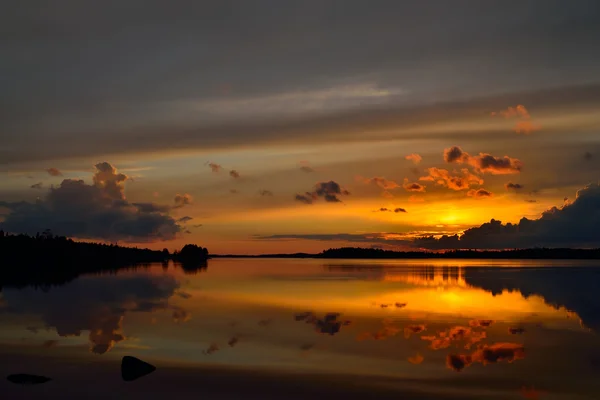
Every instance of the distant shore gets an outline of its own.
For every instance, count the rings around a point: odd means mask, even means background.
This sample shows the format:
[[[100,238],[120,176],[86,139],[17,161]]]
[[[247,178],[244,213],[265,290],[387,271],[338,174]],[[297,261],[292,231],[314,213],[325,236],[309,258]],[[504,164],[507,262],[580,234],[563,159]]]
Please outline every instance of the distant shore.
[[[502,250],[454,250],[442,252],[414,251],[407,252],[362,248],[349,248],[330,249],[316,254],[307,253],[270,254],[248,255],[224,254],[211,255],[212,258],[282,258],[313,259],[512,259],[585,260],[593,260],[600,259],[600,249],[541,248]]]

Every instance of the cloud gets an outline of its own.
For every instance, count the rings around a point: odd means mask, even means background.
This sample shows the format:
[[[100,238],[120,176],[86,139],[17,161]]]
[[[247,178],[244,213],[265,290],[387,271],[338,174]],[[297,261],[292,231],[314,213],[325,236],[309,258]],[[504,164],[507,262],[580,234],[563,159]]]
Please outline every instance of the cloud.
[[[310,165],[308,161],[306,161],[302,160],[301,162],[300,160],[300,170],[306,173],[310,173],[315,171],[314,170]]]
[[[471,327],[485,327],[483,328],[489,327],[494,324],[495,321],[493,320],[483,320],[475,319],[468,322]]]
[[[461,169],[462,176],[456,175],[452,175],[448,170],[432,167],[427,169],[428,175],[423,177],[420,177],[419,180],[424,181],[432,181],[439,185],[443,186],[456,191],[469,189],[471,185],[480,185],[484,183],[483,179],[473,174],[466,168]]]
[[[470,157],[467,153],[463,152],[461,148],[457,146],[452,146],[452,147],[445,149],[443,155],[444,161],[448,163],[464,163],[468,161]]]
[[[412,192],[425,192],[425,186],[420,184],[416,182],[411,182],[406,178],[404,179],[403,188],[406,190]]]
[[[448,330],[440,332],[436,335],[428,336],[421,336],[421,339],[430,341],[430,348],[434,350],[444,349],[450,347],[455,342],[464,342],[464,349],[469,349],[472,345],[481,341],[487,337],[486,331],[475,331],[468,327],[456,326],[448,329]]]
[[[427,237],[416,239],[414,244],[418,247],[432,249],[498,249],[544,247],[600,247],[600,232],[597,228],[600,224],[600,184],[591,184],[579,190],[574,201],[564,204],[560,207],[553,207],[543,212],[540,218],[532,220],[524,217],[516,224],[509,223],[505,224],[493,219],[481,226],[468,229],[460,236],[443,236],[439,238]]]
[[[179,307],[174,307],[173,305],[173,310],[172,317],[174,322],[178,324],[186,322],[190,320],[191,318],[191,313],[184,309]]]
[[[236,336],[233,337],[229,339],[228,344],[230,347],[234,347],[239,341],[239,338]]]
[[[192,220],[193,220],[193,218],[188,216],[184,216],[184,217],[178,219],[177,221],[178,223],[182,223],[184,224]]]
[[[62,172],[59,169],[55,168],[49,168],[45,170],[50,176],[54,176],[54,177],[58,176],[62,176]]]
[[[217,173],[221,171],[222,167],[222,166],[213,162],[209,162],[207,165],[211,168],[212,172]]]
[[[589,161],[593,159],[594,155],[590,152],[585,152],[583,156],[586,161]]]
[[[231,189],[228,191],[232,194],[239,194],[239,191],[236,189]]]
[[[528,134],[541,129],[541,127],[531,121],[531,116],[529,112],[524,105],[518,105],[515,107],[509,107],[505,110],[498,112],[492,112],[491,115],[494,116],[499,116],[503,117],[507,119],[512,118],[518,119],[515,125],[514,129],[516,133]]]
[[[407,211],[403,208],[399,208],[389,209],[385,207],[383,207],[379,209],[374,211],[375,212],[387,212],[402,213],[406,213]]]
[[[420,364],[424,361],[424,357],[419,353],[418,353],[414,356],[408,357],[407,360],[409,362],[412,364],[416,365]]]
[[[207,349],[203,350],[203,353],[206,355],[210,355],[221,349],[217,343],[211,343]]]
[[[398,188],[402,186],[392,180],[389,180],[384,177],[379,177],[367,178],[357,177],[357,181],[358,180],[366,184],[372,184],[377,186],[383,189],[388,190]]]
[[[516,133],[521,134],[530,134],[541,129],[541,126],[532,122],[533,121],[517,121],[514,129]]]
[[[425,324],[419,324],[417,325],[409,325],[404,328],[404,334],[405,338],[409,338],[411,335],[416,334],[423,332],[427,329]]]
[[[181,194],[177,193],[174,198],[174,200],[175,206],[172,208],[179,208],[192,204],[193,199],[191,195],[186,193],[185,194]]]
[[[170,308],[168,300],[181,285],[171,276],[165,275],[157,276],[142,274],[144,275],[107,275],[88,277],[81,277],[58,288],[51,288],[43,292],[32,287],[17,289],[3,288],[3,295],[9,307],[10,312],[24,315],[33,314],[39,315],[46,326],[55,328],[59,337],[81,336],[83,331],[89,331],[90,351],[97,354],[106,353],[116,344],[126,339],[122,326],[125,315],[131,312],[151,312]]]
[[[533,199],[526,199],[523,201],[530,203],[537,203],[537,200]]]
[[[39,182],[30,186],[31,189],[38,189],[38,190],[43,188],[43,183],[41,182]]]
[[[313,325],[315,329],[318,333],[333,335],[337,334],[340,330],[342,326],[346,326],[350,324],[350,321],[346,320],[339,320],[341,313],[329,313],[325,314],[323,318],[318,318],[314,313],[310,312],[302,312],[294,315],[294,319],[297,321],[304,321],[305,323]]]
[[[265,191],[264,189],[259,191],[260,196],[267,197],[272,197],[274,195],[272,191],[266,190]]]
[[[525,350],[522,344],[511,343],[494,343],[496,344],[480,346],[480,348],[470,355],[458,354],[450,354],[447,356],[446,363],[447,367],[458,372],[476,362],[481,363],[484,365],[505,361],[510,363],[516,360],[525,358]]]
[[[522,334],[525,333],[525,329],[521,327],[509,327],[508,330],[509,333],[514,335],[518,334]]]
[[[383,327],[375,332],[366,332],[358,335],[356,339],[360,341],[367,340],[384,340],[391,337],[396,336],[402,330],[393,324],[395,323],[390,320],[382,320]]]
[[[117,169],[108,162],[102,162],[95,165],[96,172],[93,176],[93,181],[95,186],[101,189],[112,198],[116,200],[125,200],[124,187],[125,183],[129,178],[127,175],[117,172]]]
[[[350,192],[342,188],[337,182],[333,181],[326,182],[320,182],[316,184],[313,192],[306,192],[302,195],[296,193],[295,200],[302,202],[306,204],[311,204],[320,197],[324,199],[327,202],[341,202],[338,196],[341,195],[349,195]]]
[[[167,205],[162,205],[149,202],[151,203],[132,203],[140,212],[145,213],[165,213],[169,212],[172,208],[171,206]]]
[[[509,182],[505,184],[505,189],[508,190],[513,190],[518,191],[524,188],[524,187],[522,184]]]
[[[317,197],[314,193],[308,192],[304,192],[306,193],[302,195],[298,194],[295,195],[295,200],[307,204],[312,204],[317,198]]]
[[[57,234],[72,237],[111,240],[122,240],[130,242],[145,242],[155,240],[173,240],[182,229],[173,218],[166,213],[166,208],[149,203],[131,204],[125,198],[124,187],[127,177],[119,172],[109,163],[98,163],[93,177],[93,185],[88,185],[82,180],[64,179],[59,186],[50,188],[44,197],[33,203],[23,202],[10,203],[0,201],[10,212],[0,226],[4,231],[34,234],[50,229]]]
[[[235,179],[239,179],[240,177],[240,175],[238,171],[236,170],[230,170],[229,173],[230,176]]]
[[[480,198],[485,198],[492,197],[493,193],[484,189],[481,188],[476,190],[472,189],[467,192],[467,196],[471,197]]]
[[[419,154],[413,153],[411,154],[406,156],[405,159],[408,160],[412,161],[415,165],[417,165],[421,162],[422,158]]]
[[[448,163],[468,164],[474,167],[478,173],[488,173],[495,175],[515,174],[520,173],[523,166],[523,164],[520,160],[506,156],[500,157],[496,157],[486,153],[481,153],[477,156],[472,156],[457,146],[453,146],[444,150],[444,160]]]

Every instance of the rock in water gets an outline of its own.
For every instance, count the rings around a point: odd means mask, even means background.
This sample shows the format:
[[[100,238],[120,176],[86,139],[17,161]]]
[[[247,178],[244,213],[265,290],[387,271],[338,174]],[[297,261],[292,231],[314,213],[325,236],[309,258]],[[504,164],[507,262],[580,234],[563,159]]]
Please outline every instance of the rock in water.
[[[131,381],[135,380],[152,372],[155,371],[156,367],[137,358],[130,356],[124,356],[122,360],[121,369],[123,381]]]
[[[7,376],[7,380],[15,384],[30,385],[45,383],[53,379],[43,376],[27,374],[13,374]]]

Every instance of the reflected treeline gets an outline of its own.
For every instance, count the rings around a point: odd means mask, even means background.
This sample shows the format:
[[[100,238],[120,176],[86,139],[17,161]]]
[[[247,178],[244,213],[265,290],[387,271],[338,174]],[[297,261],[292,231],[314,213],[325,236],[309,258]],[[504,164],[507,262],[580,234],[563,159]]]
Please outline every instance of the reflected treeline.
[[[443,259],[453,259],[600,259],[600,249],[538,248],[506,250],[491,251],[483,250],[454,250],[442,252],[412,251],[408,251],[404,252],[378,249],[351,247],[345,247],[325,250],[314,258],[351,259]]]
[[[536,295],[543,297],[546,303],[555,307],[563,307],[576,313],[581,319],[582,324],[596,332],[600,332],[600,299],[597,294],[600,289],[600,268],[592,267],[561,267],[519,268],[466,268],[464,272],[465,281],[470,286],[476,287],[490,292],[494,295],[498,295],[505,291],[518,291],[525,297]]]
[[[187,273],[194,273],[207,268],[208,250],[195,245],[187,245],[179,252],[170,253],[167,249],[159,251],[99,243],[77,242],[62,236],[56,236],[48,231],[35,236],[21,235],[8,235],[0,230],[0,255],[2,265],[0,269],[0,291],[4,286],[21,287],[30,285],[43,287],[64,284],[82,274],[95,273],[105,273],[135,267],[144,267],[152,263],[160,262],[167,266],[170,259],[178,262]]]
[[[465,286],[464,272],[464,268],[456,266],[436,266],[432,265],[406,266],[395,266],[376,264],[364,264],[360,265],[352,264],[327,264],[323,266],[329,273],[339,273],[346,274],[350,272],[355,276],[358,273],[362,274],[362,279],[370,279],[409,283],[421,286]]]

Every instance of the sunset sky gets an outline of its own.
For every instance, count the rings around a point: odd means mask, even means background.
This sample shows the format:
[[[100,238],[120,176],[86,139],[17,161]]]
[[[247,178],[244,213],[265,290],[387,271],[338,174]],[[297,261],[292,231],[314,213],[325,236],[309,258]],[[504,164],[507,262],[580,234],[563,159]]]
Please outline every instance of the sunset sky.
[[[600,247],[600,3],[594,0],[564,1],[365,1],[102,1],[63,1],[49,2],[10,2],[0,15],[0,230],[34,234],[45,229],[75,238],[174,250],[189,242],[207,247],[211,253],[234,254],[317,252],[330,247],[352,246],[400,249],[506,248],[544,246]]]

